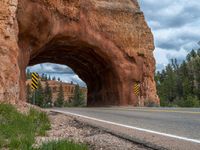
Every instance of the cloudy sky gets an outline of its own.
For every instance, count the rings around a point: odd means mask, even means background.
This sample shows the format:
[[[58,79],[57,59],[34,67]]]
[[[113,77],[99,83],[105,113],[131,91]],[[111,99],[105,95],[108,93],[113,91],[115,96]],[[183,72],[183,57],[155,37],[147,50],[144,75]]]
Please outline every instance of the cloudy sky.
[[[81,86],[86,86],[86,84],[77,76],[79,75],[76,75],[72,69],[67,66],[63,65],[54,64],[48,63],[43,63],[45,64],[41,64],[26,68],[28,69],[32,72],[36,72],[40,74],[38,75],[42,75],[44,73],[48,75],[49,76],[51,76],[51,78],[55,76],[56,78],[57,80],[58,78],[58,77],[64,82],[70,83],[71,81],[76,84],[79,84]]]
[[[190,50],[199,47],[198,42],[200,39],[200,0],[139,0],[141,8],[144,13],[149,26],[150,26],[154,35],[155,41],[155,47],[154,55],[156,59],[156,66],[157,70],[161,70],[169,63],[170,59],[175,58],[180,62],[182,61]],[[72,81],[81,85],[85,87],[85,83],[79,79],[79,78],[69,67],[60,65],[50,64],[40,64],[42,65],[37,65],[28,69],[32,71],[36,71],[40,73],[44,72],[52,76],[59,76],[63,81],[68,82]]]
[[[165,65],[169,63],[170,59],[175,58],[180,61],[182,61],[190,50],[198,47],[198,41],[200,41],[200,0],[139,0],[141,8],[144,13],[149,26],[150,26],[154,35],[155,41],[155,46],[156,46],[154,54],[156,59],[157,65],[157,70],[163,69]]]

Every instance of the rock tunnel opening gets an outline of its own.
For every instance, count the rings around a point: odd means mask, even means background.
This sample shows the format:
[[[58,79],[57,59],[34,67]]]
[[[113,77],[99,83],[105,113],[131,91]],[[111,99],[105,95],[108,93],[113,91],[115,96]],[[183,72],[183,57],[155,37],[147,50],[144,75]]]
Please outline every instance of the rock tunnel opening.
[[[78,75],[74,73],[73,69],[65,65],[56,64],[52,63],[41,63],[43,64],[39,64],[32,66],[28,66],[26,69],[26,90],[27,102],[41,107],[58,106],[58,107],[65,106],[72,106],[76,107],[85,106],[87,103],[87,86],[85,82],[80,79]],[[35,73],[39,74],[38,83],[35,84],[35,79],[33,82],[34,85],[32,85],[32,74]],[[62,100],[62,104],[58,103],[57,101],[61,94],[63,95]],[[35,89],[35,85],[36,85],[38,89],[36,91]],[[74,100],[75,96],[77,97],[78,95],[78,99]],[[40,99],[36,99],[36,97],[40,97]]]
[[[0,60],[0,67],[2,71],[0,74],[0,101],[3,99],[8,102],[15,103],[26,100],[25,83],[26,77],[25,70],[27,66],[47,62],[62,64],[70,66],[86,83],[88,87],[88,106],[128,105],[138,106],[141,100],[141,107],[144,101],[152,101],[159,105],[159,99],[156,93],[156,87],[154,78],[155,62],[153,55],[154,45],[152,33],[146,22],[143,14],[140,10],[139,5],[136,0],[126,0],[118,2],[112,1],[107,2],[91,0],[58,1],[46,0],[34,1],[36,0],[20,0],[15,2],[15,5],[5,2],[5,10],[7,15],[1,26],[2,31],[2,42],[5,45],[2,47],[3,55]],[[139,98],[133,91],[133,87],[138,81],[141,86],[141,93]]]
[[[46,62],[59,64],[66,65],[73,69],[76,74],[86,83],[88,89],[87,102],[87,106],[96,106],[115,105],[119,105],[119,100],[120,96],[119,88],[118,86],[114,87],[116,81],[117,83],[119,78],[114,66],[106,54],[106,53],[101,52],[101,50],[94,46],[88,44],[82,41],[72,41],[60,38],[51,41],[47,44],[36,53],[31,53],[30,60],[27,66],[31,66],[42,63],[46,63]]]

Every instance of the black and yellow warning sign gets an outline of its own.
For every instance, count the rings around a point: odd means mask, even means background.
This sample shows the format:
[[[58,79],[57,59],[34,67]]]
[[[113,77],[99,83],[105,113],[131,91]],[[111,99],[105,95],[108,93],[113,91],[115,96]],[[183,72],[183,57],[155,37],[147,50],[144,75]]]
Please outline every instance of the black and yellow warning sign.
[[[38,73],[34,72],[33,74],[32,72],[32,79],[31,84],[31,88],[34,90],[38,89],[38,85],[39,77]]]
[[[134,86],[134,94],[137,96],[141,95],[140,94],[140,83],[135,83]]]

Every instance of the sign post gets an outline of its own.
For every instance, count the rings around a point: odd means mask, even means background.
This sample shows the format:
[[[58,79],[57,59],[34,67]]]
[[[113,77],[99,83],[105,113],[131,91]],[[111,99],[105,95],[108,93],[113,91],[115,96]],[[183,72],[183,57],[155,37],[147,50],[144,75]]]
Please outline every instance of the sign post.
[[[35,72],[33,73],[32,74],[31,87],[33,91],[34,89],[33,100],[33,105],[35,105],[36,97],[36,90],[38,89],[38,85],[39,77],[38,73]]]

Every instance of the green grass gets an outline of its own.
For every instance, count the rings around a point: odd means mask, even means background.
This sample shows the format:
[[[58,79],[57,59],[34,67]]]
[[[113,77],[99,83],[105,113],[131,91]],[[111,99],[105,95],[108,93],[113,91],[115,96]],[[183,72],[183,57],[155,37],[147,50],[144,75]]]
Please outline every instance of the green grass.
[[[0,104],[0,149],[5,148],[12,150],[87,150],[87,146],[82,144],[75,144],[75,143],[62,140],[63,141],[57,141],[47,143],[42,145],[40,148],[36,149],[32,148],[33,143],[34,144],[35,140],[35,136],[44,136],[46,132],[46,131],[50,129],[50,122],[46,113],[42,112],[39,112],[34,109],[30,109],[29,113],[27,115],[19,113],[12,105],[4,104]]]
[[[35,136],[38,135],[45,135],[46,130],[50,129],[50,123],[47,115],[43,112],[39,112],[33,109],[31,109],[27,115],[19,113],[13,106],[6,104],[0,104],[0,149],[4,147],[12,150],[13,149],[24,149],[22,150],[30,149],[35,140]]]
[[[64,140],[60,140],[62,141],[59,141],[55,142],[57,141],[50,142],[45,144],[45,143],[39,148],[37,149],[33,149],[36,150],[88,150],[87,146],[83,144],[75,144],[75,143]]]

